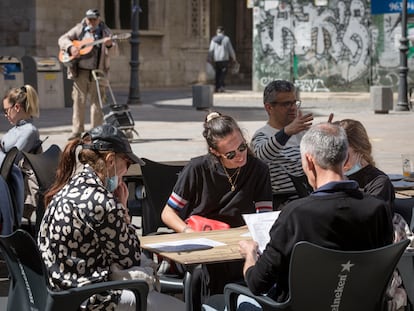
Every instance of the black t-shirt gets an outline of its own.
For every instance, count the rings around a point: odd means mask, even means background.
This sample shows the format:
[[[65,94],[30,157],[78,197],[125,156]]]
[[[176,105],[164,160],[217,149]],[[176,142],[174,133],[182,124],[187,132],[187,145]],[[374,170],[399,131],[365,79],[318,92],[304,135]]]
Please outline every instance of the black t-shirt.
[[[235,191],[231,191],[231,185],[224,171],[223,167],[216,157],[210,154],[194,158],[187,164],[181,173],[170,197],[167,204],[174,209],[180,212],[181,217],[186,218],[191,215],[198,215],[228,223],[231,227],[235,227],[245,225],[241,215],[243,214],[268,211],[272,211],[272,199],[270,177],[268,167],[265,163],[251,155],[248,155],[246,166],[241,167],[237,180],[233,181],[235,187]],[[227,169],[228,174],[231,176],[236,173],[236,169]]]

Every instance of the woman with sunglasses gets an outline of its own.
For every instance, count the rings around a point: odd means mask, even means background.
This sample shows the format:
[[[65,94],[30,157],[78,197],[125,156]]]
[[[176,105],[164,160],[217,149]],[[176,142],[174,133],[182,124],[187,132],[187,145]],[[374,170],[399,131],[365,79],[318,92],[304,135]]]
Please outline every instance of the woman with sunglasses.
[[[165,224],[177,232],[191,232],[192,228],[187,226],[185,219],[192,215],[199,215],[204,217],[221,221],[226,223],[233,227],[245,225],[241,214],[259,212],[272,210],[272,199],[269,173],[268,168],[262,161],[256,158],[250,150],[236,121],[229,116],[222,115],[217,112],[212,112],[205,118],[203,135],[208,145],[208,154],[191,159],[180,174],[177,182],[162,213],[162,219]]]
[[[128,139],[122,131],[111,125],[106,124],[94,128],[82,136],[69,142],[62,153],[56,175],[56,180],[45,196],[46,210],[39,230],[38,243],[41,254],[47,269],[51,286],[55,290],[65,290],[93,283],[110,281],[111,267],[115,263],[121,270],[140,265],[143,259],[140,249],[140,243],[135,226],[131,224],[127,207],[128,189],[123,180],[130,164],[137,163],[144,166],[143,161],[132,152]],[[123,290],[121,294],[117,291],[108,291],[90,298],[86,303],[86,310],[135,310],[135,296],[129,290]],[[172,297],[151,290],[148,297],[148,310],[183,310],[184,303]]]
[[[176,184],[162,213],[162,219],[165,224],[177,232],[190,232],[194,230],[186,224],[185,219],[192,215],[198,215],[227,223],[231,228],[245,225],[241,214],[272,211],[272,198],[270,178],[268,166],[253,155],[248,146],[240,128],[232,117],[223,115],[217,112],[212,112],[207,115],[204,125],[203,135],[206,140],[209,152],[205,155],[191,159],[180,174]],[[233,263],[226,268],[226,265],[220,265],[223,269],[216,267],[210,271],[215,270],[216,279],[210,273],[210,293],[221,292],[223,285],[233,277],[241,277],[241,268]]]
[[[21,87],[8,90],[3,98],[3,107],[4,115],[13,126],[2,138],[1,143],[1,152],[6,153],[13,147],[17,147],[19,150],[29,152],[35,152],[40,147],[41,143],[38,129],[33,125],[33,117],[39,117],[39,101],[37,91],[30,85],[26,85]]]

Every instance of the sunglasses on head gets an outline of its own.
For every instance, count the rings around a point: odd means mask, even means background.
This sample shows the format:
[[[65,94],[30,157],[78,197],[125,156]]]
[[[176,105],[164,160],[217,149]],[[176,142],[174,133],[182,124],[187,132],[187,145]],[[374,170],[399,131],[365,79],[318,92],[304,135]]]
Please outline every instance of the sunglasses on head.
[[[235,158],[236,154],[237,151],[241,153],[242,152],[246,151],[248,147],[247,143],[243,142],[237,149],[237,150],[230,151],[224,154],[222,154],[226,159],[231,160]]]

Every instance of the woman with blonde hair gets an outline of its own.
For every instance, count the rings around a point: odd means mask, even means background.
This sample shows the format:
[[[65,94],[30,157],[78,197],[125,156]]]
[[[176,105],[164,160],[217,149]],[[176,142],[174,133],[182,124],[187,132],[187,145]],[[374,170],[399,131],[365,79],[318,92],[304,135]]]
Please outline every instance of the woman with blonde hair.
[[[366,130],[360,121],[350,119],[344,119],[335,123],[345,129],[349,144],[349,155],[348,159],[345,163],[344,168],[345,175],[350,179],[358,182],[360,187],[365,192],[378,197],[389,203],[391,208],[393,207],[395,196],[395,190],[387,174],[386,174],[375,166],[375,162],[372,155],[372,147]]]
[[[366,130],[360,121],[350,119],[345,119],[334,123],[344,128],[347,135],[349,146],[349,156],[344,166],[344,173],[349,179],[357,181],[361,189],[365,192],[375,196],[387,202],[393,213],[394,243],[409,237],[412,239],[412,232],[403,217],[399,214],[399,210],[395,208],[395,190],[387,174],[386,174],[375,166],[375,162],[372,155],[372,147]],[[397,272],[394,272],[394,278],[387,290],[387,294],[389,299],[388,306],[388,310],[395,310],[399,309],[407,304],[407,299],[405,289],[403,288],[401,279]]]
[[[39,132],[33,123],[33,118],[39,118],[39,99],[36,90],[30,85],[25,85],[18,88],[12,88],[8,90],[3,98],[3,103],[4,115],[13,126],[2,138],[1,143],[1,151],[6,154],[12,147],[16,147],[21,151],[34,152],[42,145],[39,136]]]
[[[40,153],[42,142],[40,139],[39,131],[33,123],[33,119],[39,117],[39,100],[37,92],[32,86],[28,84],[17,88],[12,88],[8,90],[3,98],[3,107],[4,115],[13,126],[4,135],[1,140],[0,147],[0,165],[2,164],[6,154],[15,146],[20,151],[32,153]],[[24,202],[16,204],[20,207],[24,206],[23,217],[30,220],[31,215],[39,203],[38,191],[39,187],[35,174],[27,161],[19,161],[23,158],[21,153],[15,158],[15,164],[19,163],[20,170],[14,167],[12,168],[13,174],[13,189],[17,194],[14,196],[19,197],[18,193],[24,192]],[[20,187],[20,178],[24,178],[24,188]],[[20,171],[24,174],[20,177]],[[20,220],[20,213],[18,217]]]

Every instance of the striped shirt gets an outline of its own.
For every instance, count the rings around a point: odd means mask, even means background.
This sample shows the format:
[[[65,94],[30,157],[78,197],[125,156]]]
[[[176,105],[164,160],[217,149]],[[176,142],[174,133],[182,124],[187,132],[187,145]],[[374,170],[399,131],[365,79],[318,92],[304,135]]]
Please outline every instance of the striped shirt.
[[[302,175],[304,174],[301,163],[300,146],[300,142],[305,132],[289,136],[284,133],[284,130],[279,130],[272,127],[267,123],[265,126],[256,131],[252,139],[252,147],[257,157],[267,163],[269,167],[273,193],[284,191],[296,192],[295,188],[290,178],[287,174],[286,171],[294,175]]]

